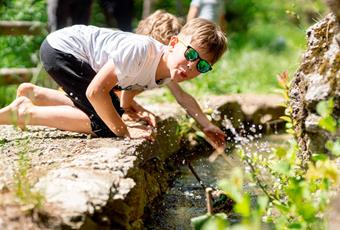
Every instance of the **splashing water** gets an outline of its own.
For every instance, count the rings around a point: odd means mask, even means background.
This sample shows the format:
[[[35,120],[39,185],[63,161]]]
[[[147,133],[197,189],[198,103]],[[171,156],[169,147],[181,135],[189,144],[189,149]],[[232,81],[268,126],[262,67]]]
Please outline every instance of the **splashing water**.
[[[160,207],[152,211],[150,216],[146,222],[146,226],[152,229],[190,229],[190,219],[206,213],[205,198],[204,192],[196,179],[185,165],[181,165],[181,176],[175,180],[172,186],[159,202]],[[281,146],[288,137],[285,135],[273,135],[262,137],[261,131],[263,131],[262,125],[252,125],[246,130],[245,126],[240,122],[237,130],[233,125],[232,121],[224,116],[222,122],[223,127],[231,132],[233,136],[233,141],[236,145],[232,151],[236,153],[239,149],[243,149],[244,153],[249,157],[253,156],[257,154],[264,157],[270,153],[274,147]],[[234,167],[244,167],[247,172],[247,167],[234,153],[228,154],[228,161],[219,159],[214,162],[210,162],[207,158],[198,153],[201,157],[191,162],[196,171],[204,182],[211,187],[216,187],[217,182],[225,178],[229,177],[230,173]],[[220,122],[221,118],[219,113],[213,112],[211,118]],[[253,189],[250,184],[244,186],[245,190],[251,191]],[[238,220],[230,219],[231,223]]]
[[[238,149],[244,149],[247,154],[251,154],[251,152],[256,153],[269,153],[271,152],[273,148],[271,148],[269,143],[265,141],[257,141],[262,137],[262,133],[263,127],[260,123],[260,125],[256,125],[254,124],[249,127],[247,131],[243,123],[239,120],[238,122],[240,122],[239,129],[241,131],[237,131],[233,124],[231,120],[224,116],[223,120],[222,121],[222,125],[225,129],[230,131],[234,137],[233,141],[236,145],[235,147]],[[249,147],[250,142],[253,147]],[[245,133],[245,136],[240,135]],[[231,140],[230,138],[227,140]]]
[[[224,117],[223,122],[222,120],[222,124],[228,131],[229,129],[234,136],[234,139],[235,143],[240,143],[242,145],[249,143],[249,140],[247,138],[243,137],[240,136],[234,127],[232,123],[228,118]],[[242,123],[241,126],[242,128]]]
[[[180,176],[176,178],[171,187],[162,197],[157,203],[159,206],[153,209],[151,214],[146,223],[147,229],[191,229],[190,224],[190,219],[206,213],[206,205],[204,192],[201,187],[201,186],[185,164],[180,166]],[[202,156],[196,159],[191,162],[196,171],[204,182],[211,187],[216,187],[217,182],[229,177],[233,168],[238,167],[244,167],[246,171],[248,166],[244,166],[243,162],[236,156],[237,149],[233,149],[231,153],[228,154],[228,161],[223,160],[223,158],[219,158],[214,162],[210,162],[206,157]],[[257,154],[262,153],[282,144],[286,140],[287,136],[285,135],[272,135],[250,141],[248,140],[247,144],[239,144],[237,148],[244,148],[247,154]],[[255,188],[249,184],[245,184],[244,189],[247,191],[251,191]],[[230,221],[234,222],[238,221],[235,216],[230,215]],[[243,137],[241,140],[248,138]]]

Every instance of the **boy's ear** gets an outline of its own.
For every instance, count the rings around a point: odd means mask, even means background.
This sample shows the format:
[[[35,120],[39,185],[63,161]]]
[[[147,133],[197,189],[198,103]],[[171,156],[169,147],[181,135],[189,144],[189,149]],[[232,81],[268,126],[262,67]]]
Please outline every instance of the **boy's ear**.
[[[170,38],[169,47],[173,48],[178,42],[178,37],[177,36],[173,36]]]

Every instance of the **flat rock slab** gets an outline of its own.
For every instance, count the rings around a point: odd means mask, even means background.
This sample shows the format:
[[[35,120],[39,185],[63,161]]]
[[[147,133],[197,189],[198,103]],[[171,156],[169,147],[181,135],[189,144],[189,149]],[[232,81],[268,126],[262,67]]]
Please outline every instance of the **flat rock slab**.
[[[38,191],[43,194],[45,200],[54,206],[53,211],[48,215],[61,217],[64,224],[79,228],[85,218],[84,213],[91,216],[95,210],[105,206],[109,199],[124,199],[129,191],[136,185],[132,178],[127,178],[128,171],[136,162],[137,157],[136,148],[142,144],[143,140],[131,140],[103,138],[88,138],[87,136],[40,127],[29,127],[29,132],[19,132],[10,126],[2,126],[1,137],[3,144],[1,151],[2,158],[0,167],[1,177],[0,185],[3,190],[7,188],[17,190],[17,180],[29,180],[33,192]],[[26,175],[22,175],[25,167],[29,168]],[[21,160],[24,156],[25,160]]]
[[[155,157],[165,160],[179,149],[179,139],[176,131],[178,124],[173,113],[177,112],[174,110],[164,113],[159,112],[158,134],[154,142],[140,139],[108,138],[92,138],[86,135],[38,126],[28,126],[28,131],[21,131],[12,126],[1,126],[0,139],[1,153],[0,170],[0,215],[0,229],[20,228],[20,221],[10,221],[21,219],[34,229],[38,228],[37,224],[49,228],[64,226],[71,228],[89,227],[93,226],[126,229],[139,224],[146,205],[148,203],[166,189],[165,183],[168,178],[164,174],[164,180],[157,180],[156,176],[161,177],[156,173],[150,173],[148,168],[150,164],[154,165],[153,161],[149,162]],[[158,168],[162,167],[162,160],[156,163]],[[170,146],[173,147],[160,150],[161,146]],[[32,212],[36,213],[36,221],[32,216]],[[101,213],[100,217],[96,217],[94,213]],[[42,224],[41,215],[46,223]],[[132,198],[126,199],[128,193]],[[141,186],[141,184],[148,184],[149,186]],[[40,203],[44,204],[37,208]],[[135,209],[130,207],[136,205]]]

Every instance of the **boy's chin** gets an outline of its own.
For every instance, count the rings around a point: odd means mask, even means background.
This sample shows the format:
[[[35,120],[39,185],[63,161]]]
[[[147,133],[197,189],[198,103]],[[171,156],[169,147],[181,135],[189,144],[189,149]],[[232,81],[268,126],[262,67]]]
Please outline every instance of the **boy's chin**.
[[[175,82],[181,82],[185,80],[186,80],[186,79],[182,77],[182,76],[178,74],[173,74],[175,75],[171,76],[171,80]]]
[[[170,77],[172,81],[177,82],[178,81],[178,77],[175,75],[173,75]]]
[[[175,77],[171,77],[171,80],[178,83],[184,81],[184,79],[182,79],[178,76],[173,76]]]

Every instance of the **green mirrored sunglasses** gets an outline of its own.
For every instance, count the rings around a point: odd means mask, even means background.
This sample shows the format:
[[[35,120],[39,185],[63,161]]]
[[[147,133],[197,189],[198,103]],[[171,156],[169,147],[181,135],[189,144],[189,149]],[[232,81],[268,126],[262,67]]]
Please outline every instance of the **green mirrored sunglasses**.
[[[185,50],[184,55],[187,61],[195,62],[198,58],[199,61],[197,62],[196,69],[201,73],[205,73],[211,70],[212,70],[212,66],[205,60],[200,57],[198,52],[193,48],[191,46],[187,45],[182,41],[179,38],[179,41],[187,47],[186,52]]]

